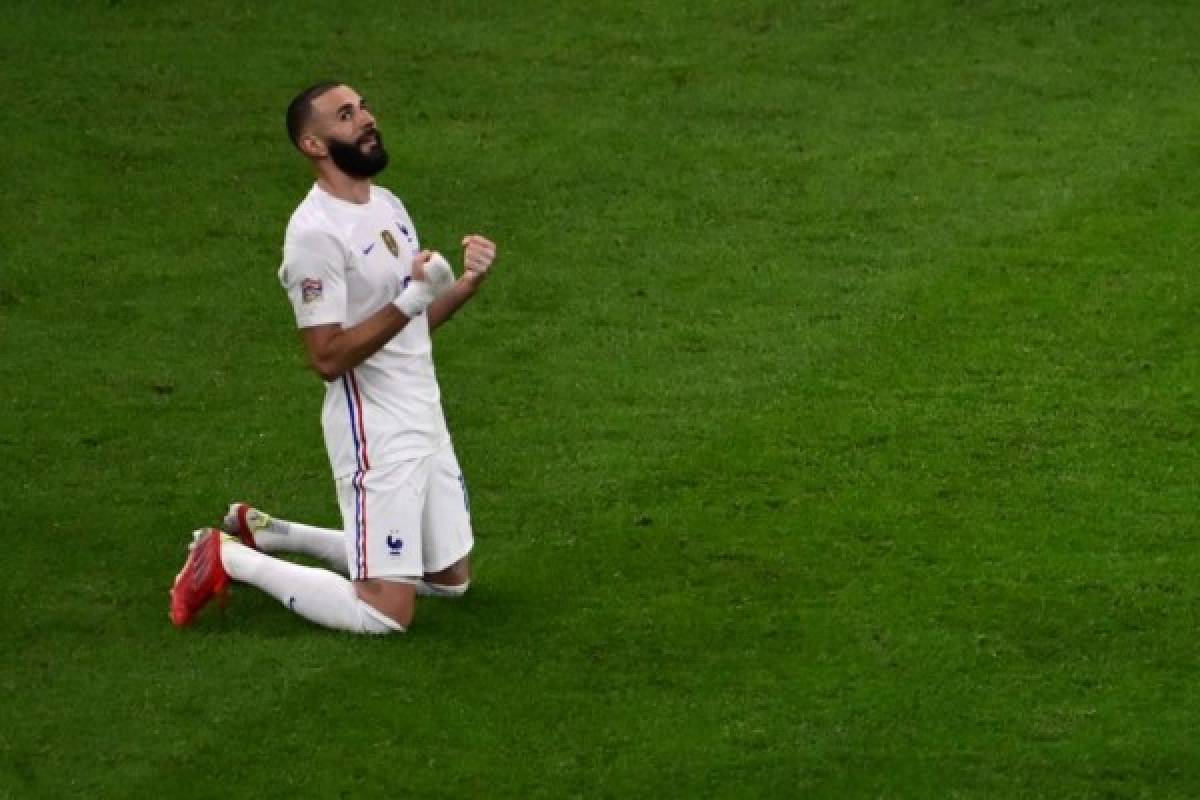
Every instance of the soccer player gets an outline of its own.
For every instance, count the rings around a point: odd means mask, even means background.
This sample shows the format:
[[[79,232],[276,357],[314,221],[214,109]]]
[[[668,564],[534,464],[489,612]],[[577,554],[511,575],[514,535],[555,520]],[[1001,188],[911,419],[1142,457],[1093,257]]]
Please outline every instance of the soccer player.
[[[286,233],[279,277],[293,307],[311,366],[327,383],[321,421],[344,524],[342,532],[277,519],[242,502],[231,506],[222,527],[197,531],[191,553],[172,590],[171,617],[175,625],[185,625],[232,580],[257,586],[299,615],[326,627],[359,633],[383,634],[405,630],[412,623],[416,595],[461,596],[468,589],[473,538],[466,487],[444,419],[432,357],[431,334],[477,292],[496,258],[495,244],[476,233],[462,238],[464,271],[458,279],[442,256],[420,248],[415,227],[400,199],[372,181],[389,163],[383,139],[367,102],[345,83],[327,82],[305,89],[288,106],[286,121],[290,140],[313,167],[317,181],[291,217]],[[303,566],[267,555],[277,551],[301,552],[327,560],[335,571]]]

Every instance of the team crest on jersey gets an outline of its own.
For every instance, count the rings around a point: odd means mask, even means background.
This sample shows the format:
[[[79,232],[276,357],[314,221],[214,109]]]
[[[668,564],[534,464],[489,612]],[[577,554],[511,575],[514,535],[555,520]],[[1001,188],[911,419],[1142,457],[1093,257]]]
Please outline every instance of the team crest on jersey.
[[[388,249],[394,257],[399,258],[399,249],[398,244],[394,236],[387,230],[381,231],[381,236]]]
[[[302,292],[302,300],[303,304],[309,304],[320,301],[323,295],[323,284],[321,280],[317,279],[304,279],[301,284]]]

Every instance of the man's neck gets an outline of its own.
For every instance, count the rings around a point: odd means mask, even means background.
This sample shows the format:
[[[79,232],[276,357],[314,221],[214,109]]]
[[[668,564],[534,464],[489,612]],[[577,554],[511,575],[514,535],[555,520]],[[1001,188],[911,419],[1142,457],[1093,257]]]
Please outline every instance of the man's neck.
[[[317,183],[320,188],[327,193],[337,198],[350,203],[363,204],[369,202],[372,182],[369,178],[354,178],[336,169],[318,170]]]

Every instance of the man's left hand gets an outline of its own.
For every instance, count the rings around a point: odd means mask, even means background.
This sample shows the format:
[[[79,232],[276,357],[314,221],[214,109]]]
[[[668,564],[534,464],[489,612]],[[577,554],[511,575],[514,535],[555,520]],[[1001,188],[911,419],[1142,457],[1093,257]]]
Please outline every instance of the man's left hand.
[[[494,243],[481,235],[472,234],[465,237],[462,241],[464,249],[464,267],[466,274],[463,276],[478,281],[487,275],[496,257],[496,247]]]

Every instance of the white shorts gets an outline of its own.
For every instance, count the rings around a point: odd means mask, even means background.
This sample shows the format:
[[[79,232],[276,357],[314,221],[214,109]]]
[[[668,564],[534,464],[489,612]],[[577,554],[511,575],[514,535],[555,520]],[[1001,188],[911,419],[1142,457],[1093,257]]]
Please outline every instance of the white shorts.
[[[427,457],[375,467],[336,481],[338,498],[346,532],[347,562],[351,580],[382,579],[419,579],[423,574],[441,571],[459,561],[471,551],[473,543],[468,494],[464,478],[451,445],[447,444],[441,451]]]

